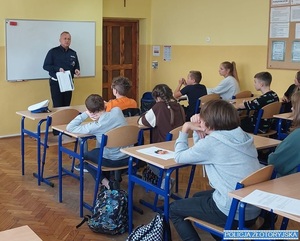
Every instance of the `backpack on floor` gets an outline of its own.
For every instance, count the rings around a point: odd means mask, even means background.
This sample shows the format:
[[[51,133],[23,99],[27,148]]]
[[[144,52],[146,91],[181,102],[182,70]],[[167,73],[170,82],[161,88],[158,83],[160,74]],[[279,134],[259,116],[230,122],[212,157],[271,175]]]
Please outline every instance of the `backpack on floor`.
[[[145,225],[141,225],[137,227],[137,228],[133,230],[126,240],[127,241],[164,241],[166,236],[166,240],[170,241],[172,240],[171,236],[171,232],[169,223],[168,223],[163,215],[158,213],[151,221],[151,222]]]
[[[94,232],[98,233],[114,235],[118,234],[122,234],[128,231],[128,196],[126,191],[122,190],[109,190],[102,186],[98,195],[95,206],[93,209],[93,213],[92,216],[88,215],[85,216],[83,221],[76,227],[80,227],[86,220],[90,229]]]

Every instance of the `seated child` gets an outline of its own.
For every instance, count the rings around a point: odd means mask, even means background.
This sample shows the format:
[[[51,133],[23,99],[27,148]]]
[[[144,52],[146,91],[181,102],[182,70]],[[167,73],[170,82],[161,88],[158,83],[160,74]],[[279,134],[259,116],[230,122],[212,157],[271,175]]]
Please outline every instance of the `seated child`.
[[[131,88],[131,84],[128,78],[120,76],[113,79],[111,87],[113,92],[113,94],[116,98],[109,101],[105,103],[107,113],[108,112],[114,107],[118,107],[122,110],[124,110],[130,108],[138,108],[137,106],[137,102],[133,99],[129,98],[126,96]]]
[[[104,101],[102,97],[96,94],[92,94],[86,98],[85,103],[87,110],[76,117],[67,125],[67,131],[75,133],[88,134],[96,135],[97,142],[101,143],[102,135],[111,130],[118,127],[123,126],[128,124],[120,108],[116,107],[112,108],[110,112],[105,111]],[[121,152],[119,148],[106,148],[103,153],[104,159],[102,163],[103,166],[112,167],[117,167],[125,165],[128,165],[129,156]],[[105,186],[109,189],[117,189],[119,186],[120,177],[118,178],[119,180],[110,181],[109,173],[103,173],[102,171],[102,175],[100,178],[101,184]],[[98,163],[99,151],[99,147],[85,153],[85,159]],[[91,175],[96,179],[96,171],[86,166]],[[83,123],[87,118],[89,118],[94,121],[85,124]]]
[[[258,72],[254,77],[254,86],[256,90],[261,91],[262,95],[257,98],[256,98],[251,101],[246,101],[239,106],[240,109],[253,110],[254,110],[253,116],[249,116],[241,120],[241,127],[244,131],[252,133],[254,132],[255,126],[257,119],[258,111],[263,107],[271,103],[280,101],[276,93],[270,89],[270,87],[272,80],[272,75],[268,72]],[[260,124],[259,130],[261,133],[265,133],[269,130],[271,123],[267,120],[263,120],[265,121],[261,121],[261,126]]]
[[[186,121],[189,121],[191,116],[195,114],[195,109],[197,101],[202,96],[207,94],[207,91],[205,85],[200,84],[201,78],[202,80],[202,75],[200,71],[190,71],[188,75],[186,81],[184,78],[180,79],[177,87],[174,91],[173,96],[177,99],[183,95],[187,95],[188,101],[189,106],[185,109],[186,115]],[[184,86],[182,89],[180,87]]]

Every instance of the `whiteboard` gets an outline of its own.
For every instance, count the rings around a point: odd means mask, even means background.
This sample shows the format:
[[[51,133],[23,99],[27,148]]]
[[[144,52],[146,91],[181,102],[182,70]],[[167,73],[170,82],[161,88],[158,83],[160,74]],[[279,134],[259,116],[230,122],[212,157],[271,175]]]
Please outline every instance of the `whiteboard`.
[[[49,78],[48,72],[43,69],[44,60],[48,51],[52,48],[60,45],[59,40],[61,32],[66,31],[70,32],[72,38],[70,48],[76,51],[79,59],[81,75],[82,77],[95,76],[95,22],[61,21],[32,20],[6,19],[6,77],[7,81],[27,80],[42,79]]]

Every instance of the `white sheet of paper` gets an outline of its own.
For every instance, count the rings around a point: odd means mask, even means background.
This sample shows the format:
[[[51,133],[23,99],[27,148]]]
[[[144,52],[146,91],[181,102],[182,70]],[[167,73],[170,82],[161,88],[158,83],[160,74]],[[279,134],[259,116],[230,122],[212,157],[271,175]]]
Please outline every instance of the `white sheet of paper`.
[[[61,92],[72,91],[74,90],[74,85],[70,71],[67,71],[63,72],[57,72],[56,74],[59,84],[60,90]]]
[[[275,210],[281,211],[292,214],[296,215],[300,215],[300,200],[280,195],[274,194],[268,192],[257,190],[255,190],[241,200],[243,202],[255,205],[266,207]]]
[[[157,147],[154,146],[154,147],[145,148],[137,150],[138,152],[155,157],[161,159],[166,160],[175,158],[174,157],[174,152],[169,150],[164,149]],[[162,154],[155,153],[159,150],[165,151],[168,153]]]

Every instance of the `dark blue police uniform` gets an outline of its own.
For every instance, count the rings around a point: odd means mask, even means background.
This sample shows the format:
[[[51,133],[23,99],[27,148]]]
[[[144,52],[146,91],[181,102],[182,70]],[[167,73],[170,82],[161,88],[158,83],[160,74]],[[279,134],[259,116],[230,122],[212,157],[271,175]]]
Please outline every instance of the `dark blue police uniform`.
[[[50,86],[51,96],[53,104],[53,107],[69,106],[71,102],[72,95],[72,91],[60,92],[59,86],[56,75],[60,68],[63,68],[65,71],[70,70],[73,79],[75,73],[75,69],[81,70],[80,69],[78,58],[76,52],[70,48],[66,50],[61,46],[57,46],[59,47],[52,48],[47,54],[44,62],[43,69],[48,71],[50,76],[49,82]]]

